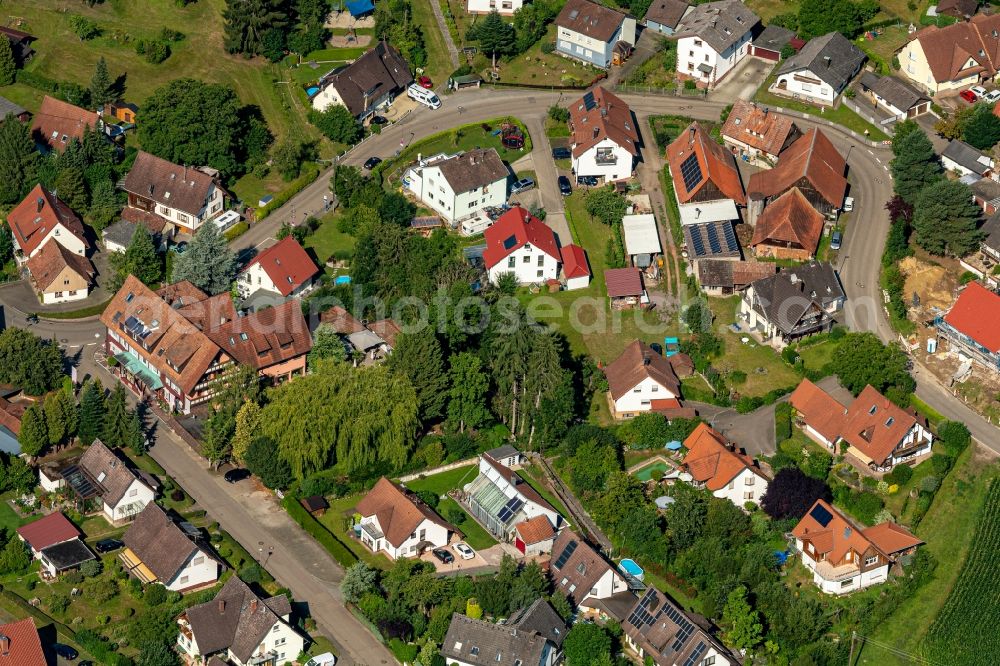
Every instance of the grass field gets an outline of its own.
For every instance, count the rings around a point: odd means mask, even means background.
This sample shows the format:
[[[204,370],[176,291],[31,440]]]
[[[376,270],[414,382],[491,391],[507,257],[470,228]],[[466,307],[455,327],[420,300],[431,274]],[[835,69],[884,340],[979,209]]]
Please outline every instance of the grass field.
[[[448,507],[453,506],[459,507],[463,511],[467,517],[458,527],[464,533],[464,541],[475,550],[482,550],[497,544],[497,541],[462,507],[454,500],[449,498],[440,501],[436,511],[442,515],[446,515],[445,512],[449,510]]]
[[[475,479],[478,473],[478,465],[474,463],[447,471],[405,482],[406,487],[414,491],[430,491],[440,496],[445,495],[449,490],[458,489]]]
[[[453,70],[446,44],[429,3],[436,0],[416,0],[411,3],[413,11],[413,20],[421,26],[428,57],[425,72],[436,85],[444,83]]]
[[[3,530],[10,534],[12,533],[25,522],[18,515],[7,502],[15,497],[13,491],[0,495],[0,530]]]
[[[26,69],[51,78],[88,86],[98,59],[103,56],[113,77],[127,74],[125,99],[140,106],[139,123],[142,104],[152,91],[170,80],[186,77],[231,85],[243,102],[260,108],[272,131],[280,139],[293,131],[310,133],[301,104],[289,87],[278,84],[284,73],[280,66],[267,64],[262,58],[250,59],[226,53],[223,47],[223,22],[221,14],[226,0],[201,0],[181,8],[172,0],[145,0],[141,2],[114,0],[89,6],[83,2],[68,4],[63,0],[33,0],[8,6],[8,13],[14,12],[22,21],[20,28],[39,37],[33,45],[36,53]],[[182,30],[185,40],[171,44],[171,56],[164,62],[154,66],[134,52],[134,40],[156,38],[164,27]],[[90,18],[100,26],[103,35],[84,43],[69,29],[70,12]],[[0,88],[0,94],[29,103],[38,99],[19,86]],[[27,108],[34,110],[38,104],[32,104]]]
[[[929,628],[941,610],[958,579],[969,552],[975,529],[985,505],[990,481],[1000,477],[1000,465],[976,455],[970,448],[960,457],[953,472],[944,480],[932,506],[916,531],[917,535],[927,542],[926,547],[938,562],[934,578],[881,623],[872,638],[893,648],[912,654],[922,653],[921,646]],[[857,664],[876,666],[904,666],[915,662],[894,655],[869,643],[863,647]],[[968,663],[953,659],[946,659],[935,662],[947,664]],[[970,616],[958,621],[960,625],[971,620]],[[985,611],[985,603],[972,615]],[[962,627],[956,626],[955,631],[961,631]]]
[[[315,259],[322,264],[339,252],[353,252],[356,241],[354,237],[349,234],[339,231],[337,227],[338,213],[331,213],[321,218],[319,227],[305,239],[304,246],[307,250],[312,249],[315,254]]]
[[[339,539],[353,554],[373,567],[384,570],[390,568],[392,564],[387,555],[373,553],[356,539],[351,531],[344,526],[353,512],[353,509],[364,496],[360,494],[329,500],[329,507],[322,516],[317,517],[318,521]]]
[[[825,365],[831,361],[838,346],[836,342],[826,339],[818,343],[813,344],[801,345],[796,349],[808,370],[819,370]]]
[[[570,514],[563,503],[543,482],[544,475],[541,469],[533,464],[526,464],[519,471],[520,474],[530,486],[538,492],[565,520],[570,521]]]
[[[500,81],[511,83],[523,83],[535,85],[567,86],[572,85],[587,85],[597,77],[601,72],[595,68],[561,56],[555,53],[542,53],[541,46],[544,42],[555,43],[556,27],[554,21],[549,27],[546,35],[523,54],[500,66]],[[485,58],[477,56],[477,64],[489,65]]]

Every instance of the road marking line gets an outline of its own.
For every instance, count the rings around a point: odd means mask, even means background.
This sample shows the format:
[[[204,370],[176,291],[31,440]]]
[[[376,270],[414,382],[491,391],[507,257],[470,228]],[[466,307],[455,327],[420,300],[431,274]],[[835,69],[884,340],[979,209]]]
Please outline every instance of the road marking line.
[[[869,148],[870,149],[867,149],[870,154],[874,156],[874,152]]]

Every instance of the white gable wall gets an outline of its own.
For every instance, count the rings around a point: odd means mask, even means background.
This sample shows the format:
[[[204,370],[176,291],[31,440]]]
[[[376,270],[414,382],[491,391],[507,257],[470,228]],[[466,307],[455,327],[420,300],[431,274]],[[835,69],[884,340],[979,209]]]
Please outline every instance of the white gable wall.
[[[163,581],[168,590],[175,591],[182,591],[210,584],[218,580],[219,570],[219,564],[204,552],[197,549],[190,557],[181,569],[171,581]]]
[[[678,45],[676,71],[706,83],[711,86],[722,79],[740,62],[747,56],[752,36],[752,31],[748,30],[733,46],[721,53],[717,51],[698,35],[679,38]],[[699,65],[707,65],[714,69],[709,74],[698,69]]]
[[[408,183],[407,187],[424,203],[435,211],[449,223],[475,215],[486,207],[500,207],[507,201],[507,178],[505,177],[483,187],[463,192],[455,192],[451,185],[444,177],[439,167],[431,165],[420,169],[412,169],[407,172]]]
[[[806,68],[780,75],[774,85],[776,87],[783,83],[786,94],[799,97],[808,101],[825,105],[832,105],[839,91],[833,89],[829,84],[822,80],[814,73]]]
[[[74,254],[85,255],[87,247],[85,243],[78,237],[72,233],[63,224],[56,224],[44,237],[31,254],[25,255],[23,259],[26,260],[37,255],[48,242],[55,241]],[[12,234],[14,244],[17,249],[21,249],[18,243],[16,234]]]
[[[610,182],[630,178],[633,172],[634,160],[633,155],[627,150],[613,141],[609,138],[605,138],[573,160],[573,170],[577,176],[588,176],[601,177]]]
[[[107,518],[113,522],[132,519],[150,502],[154,501],[155,493],[147,485],[138,479],[135,479],[115,506],[103,502],[103,509]]]
[[[505,259],[489,269],[489,277],[491,282],[496,282],[500,275],[504,273],[514,273],[520,285],[541,283],[558,277],[559,261],[528,243],[513,252]]]
[[[304,648],[304,638],[283,620],[275,623],[252,653],[250,660],[246,662],[240,661],[230,649],[228,655],[229,659],[238,666],[248,666],[259,655],[265,655],[272,650],[276,657],[275,666],[292,663]]]
[[[712,493],[716,497],[728,500],[741,509],[747,502],[751,502],[759,506],[761,498],[767,490],[767,480],[748,469],[744,469],[724,487]]]
[[[645,378],[631,390],[616,400],[615,405],[616,412],[623,413],[642,412],[651,410],[651,400],[679,398],[679,397],[663,385],[651,378]]]

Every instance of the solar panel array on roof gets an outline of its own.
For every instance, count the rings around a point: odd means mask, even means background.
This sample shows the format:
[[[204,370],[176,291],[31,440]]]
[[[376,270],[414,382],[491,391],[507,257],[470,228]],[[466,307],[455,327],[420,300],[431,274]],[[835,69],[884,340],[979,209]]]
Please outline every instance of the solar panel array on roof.
[[[556,569],[562,568],[578,546],[577,541],[571,540],[564,549],[555,562],[554,565]]]
[[[739,251],[739,245],[732,225],[726,223],[723,228],[727,250],[733,252]]]
[[[504,240],[503,245],[505,250],[509,250],[513,248],[517,243],[516,235],[512,235]]]
[[[650,592],[644,596],[628,618],[627,622],[640,629],[643,625],[650,626],[653,624],[654,620],[650,607],[656,600],[655,593]]]
[[[693,666],[698,663],[702,655],[707,650],[707,646],[702,640],[696,647],[689,657],[685,661],[684,666]]]
[[[509,500],[500,510],[497,515],[497,517],[501,522],[506,523],[517,513],[524,504],[524,501],[516,497]]]
[[[596,107],[596,103],[593,92],[587,92],[583,97],[583,102],[585,107],[588,111],[593,109]]]
[[[705,256],[706,253],[702,236],[699,229],[696,227],[691,229],[691,239],[695,256]]]
[[[707,225],[706,228],[709,244],[713,253],[721,253],[722,249],[719,239],[716,227],[713,225]]]
[[[678,626],[679,630],[677,635],[670,648],[675,652],[681,650],[693,632],[695,627],[678,609],[669,604],[664,610],[664,614],[673,622]]]
[[[822,527],[826,527],[832,519],[832,515],[824,506],[817,504],[810,512],[810,516],[818,522]]]
[[[685,187],[689,192],[702,181],[703,175],[695,153],[693,153],[681,163],[681,173]]]

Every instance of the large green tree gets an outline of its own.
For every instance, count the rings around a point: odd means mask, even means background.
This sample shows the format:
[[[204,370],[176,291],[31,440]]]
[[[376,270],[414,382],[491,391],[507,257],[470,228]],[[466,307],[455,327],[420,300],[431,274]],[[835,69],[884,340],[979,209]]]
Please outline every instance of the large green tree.
[[[0,204],[12,204],[21,200],[36,183],[37,166],[39,157],[31,138],[29,126],[9,115],[0,122]]]
[[[288,462],[280,453],[278,448],[270,438],[264,437],[256,437],[251,442],[244,456],[244,461],[248,469],[260,478],[264,485],[273,489],[283,489],[288,487],[295,478]]]
[[[608,225],[619,224],[627,209],[627,203],[623,196],[610,187],[605,187],[588,192],[584,201],[586,209],[591,216]]]
[[[954,180],[941,180],[926,187],[917,197],[913,224],[914,240],[918,245],[932,254],[962,257],[976,249],[983,235],[977,229],[982,210],[973,203],[971,189],[962,182]]]
[[[347,351],[344,341],[334,327],[327,323],[319,323],[313,334],[313,344],[307,358],[310,369],[314,367],[320,361],[326,359],[332,359],[336,361],[344,361],[347,357]]]
[[[923,131],[912,131],[900,143],[890,167],[896,192],[909,204],[915,203],[918,195],[929,185],[940,179],[942,169],[937,156],[929,139]]]
[[[112,448],[120,448],[129,447],[134,449],[141,444],[136,442],[137,430],[141,433],[141,424],[136,428],[138,416],[128,405],[126,390],[121,383],[117,383],[106,400],[106,417],[104,421],[104,427],[101,438],[106,445]]]
[[[201,226],[195,233],[185,253],[177,256],[172,271],[172,281],[188,280],[198,288],[212,295],[228,291],[236,274],[236,257],[229,248],[225,237],[221,234],[217,225],[210,223]]]
[[[309,120],[319,129],[322,134],[332,141],[348,144],[355,144],[363,136],[363,129],[354,116],[345,106],[339,104],[330,107],[323,111],[310,111]]]
[[[66,167],[59,170],[55,183],[55,189],[60,199],[76,212],[81,214],[89,208],[89,198],[84,170],[78,167]]]
[[[48,395],[44,402],[44,406],[49,444],[58,445],[76,432],[76,407],[71,396],[64,390],[57,390]]]
[[[107,411],[103,387],[99,380],[86,380],[81,389],[79,403],[78,435],[81,442],[85,445],[89,445],[103,434]]]
[[[440,343],[434,331],[429,325],[418,331],[401,334],[388,361],[388,367],[396,374],[408,380],[417,394],[420,417],[425,424],[441,417],[447,399],[448,377]]]
[[[121,286],[129,274],[133,275],[147,285],[156,285],[163,277],[163,262],[153,243],[152,237],[145,225],[137,224],[131,240],[125,251],[112,253],[109,260],[113,272],[110,289],[116,292]]]
[[[723,612],[723,623],[727,628],[725,632],[726,644],[741,650],[751,651],[762,642],[762,634],[763,626],[758,612],[753,608],[748,600],[748,589],[744,586],[740,585],[729,593]]]
[[[246,454],[260,427],[260,407],[256,401],[251,400],[244,403],[236,413],[234,433],[231,446],[231,457],[241,464],[245,463]]]
[[[0,43],[0,86],[12,85],[15,81],[17,65],[10,42],[10,40],[4,39],[4,43]]]
[[[107,104],[114,102],[116,99],[116,94],[114,88],[114,83],[108,71],[107,64],[103,55],[96,64],[94,73],[91,80],[90,90],[91,102],[96,108],[101,109]]]
[[[871,385],[891,399],[895,396],[905,398],[915,390],[915,382],[908,371],[909,359],[903,350],[895,343],[885,344],[872,333],[849,333],[842,341],[833,357],[832,370],[838,377],[841,383],[855,395],[859,394],[867,385]]]
[[[473,352],[463,352],[450,357],[450,387],[448,395],[448,419],[458,426],[459,432],[464,432],[466,428],[475,429],[487,422],[490,415],[485,403],[486,395],[489,389],[489,378],[484,371],[481,359]]]
[[[239,53],[249,56],[257,55],[261,52],[263,35],[270,29],[283,30],[287,24],[287,12],[283,6],[282,0],[226,0],[226,8],[222,11],[225,22],[225,32],[224,43],[228,53]]]
[[[603,626],[590,623],[576,623],[567,634],[563,646],[567,666],[590,666],[596,662],[603,656],[611,656],[612,639]]]
[[[27,330],[11,327],[0,333],[0,382],[18,386],[29,395],[40,395],[60,384],[62,375],[63,361],[62,352],[54,342],[42,340]]]
[[[92,189],[88,215],[90,223],[97,231],[101,231],[114,220],[121,208],[112,182],[108,179],[102,179],[95,183]]]
[[[967,143],[980,150],[988,151],[1000,141],[1000,119],[993,112],[991,106],[984,104],[978,104],[975,108],[975,112],[964,127],[963,138]]]
[[[478,40],[480,51],[493,57],[505,55],[513,52],[516,46],[514,27],[503,19],[495,9],[469,29],[467,39]]]
[[[851,39],[859,32],[861,25],[857,6],[850,0],[803,0],[799,6],[798,16],[799,34],[806,40],[833,32],[838,32]]]
[[[22,416],[20,429],[18,437],[22,453],[33,457],[39,455],[49,443],[46,418],[42,406],[38,404],[32,404],[25,411]]]

